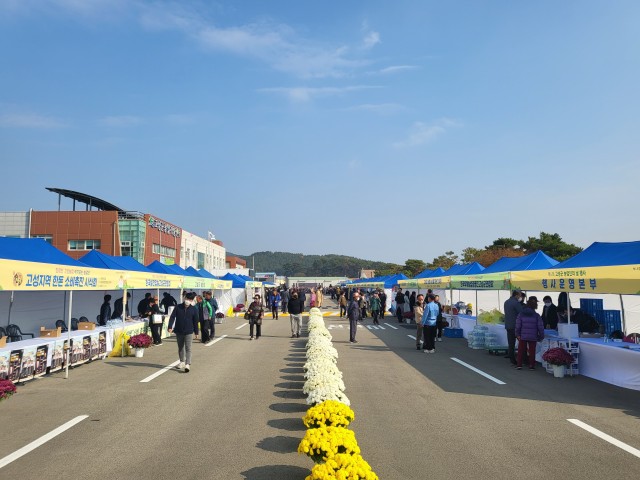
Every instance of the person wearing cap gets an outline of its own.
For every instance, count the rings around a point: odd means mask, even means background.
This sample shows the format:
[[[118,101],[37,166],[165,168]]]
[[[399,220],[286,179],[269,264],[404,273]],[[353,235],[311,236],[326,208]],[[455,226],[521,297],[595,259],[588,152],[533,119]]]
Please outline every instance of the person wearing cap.
[[[517,316],[515,333],[519,343],[518,345],[517,366],[518,370],[522,369],[523,358],[526,350],[528,355],[529,369],[534,371],[535,367],[535,354],[537,341],[541,341],[544,337],[544,326],[542,318],[536,311],[538,304],[537,298],[531,295],[522,311]]]
[[[190,372],[192,343],[194,335],[199,335],[199,318],[197,310],[194,305],[196,295],[191,292],[184,295],[184,301],[173,309],[169,320],[168,331],[176,334],[180,362],[177,368],[187,373]]]
[[[517,315],[521,313],[524,307],[520,302],[520,298],[523,293],[519,290],[513,290],[510,298],[504,302],[505,329],[507,333],[508,347],[508,352],[507,356],[513,366],[517,365],[515,354],[515,348],[516,336],[515,332]]]
[[[304,310],[304,305],[300,300],[297,292],[293,292],[287,306],[290,317],[291,329],[292,334],[290,338],[299,338],[300,334],[302,318],[302,313]]]

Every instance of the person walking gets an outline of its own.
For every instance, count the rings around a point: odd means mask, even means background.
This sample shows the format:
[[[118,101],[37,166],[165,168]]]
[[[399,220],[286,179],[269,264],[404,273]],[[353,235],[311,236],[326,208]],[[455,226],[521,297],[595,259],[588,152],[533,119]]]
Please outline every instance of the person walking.
[[[370,304],[370,308],[373,320],[373,324],[375,325],[379,325],[379,314],[381,305],[378,293],[376,291],[371,298]]]
[[[288,311],[288,303],[290,299],[290,295],[288,289],[284,288],[281,292],[282,313],[287,315]]]
[[[421,322],[423,326],[423,334],[424,338],[423,345],[424,353],[435,353],[435,349],[436,325],[439,309],[435,301],[435,297],[432,295],[428,295],[428,302],[424,310]]]
[[[299,299],[302,303],[303,307],[303,312],[306,302],[306,293],[304,288],[300,288],[298,293]]]
[[[271,296],[270,301],[270,307],[273,319],[278,320],[278,315],[281,302],[281,298],[280,293],[276,290],[274,290]]]
[[[100,309],[100,313],[98,318],[98,322],[100,326],[105,326],[107,322],[111,319],[111,310],[110,301],[112,297],[108,294],[104,296],[104,301]]]
[[[359,305],[360,294],[357,290],[353,295],[353,298],[348,307],[347,312],[347,317],[349,318],[350,326],[350,343],[358,343],[356,339],[356,334],[357,330],[358,322],[362,320],[362,311]]]
[[[322,307],[323,299],[324,295],[323,290],[321,286],[319,286],[316,290],[316,304],[317,308],[321,308]]]
[[[395,297],[396,307],[396,316],[399,323],[402,323],[403,319],[403,313],[405,301],[405,296],[402,292],[402,288],[399,288],[397,292]]]
[[[359,298],[359,306],[361,309],[361,313],[362,319],[367,318],[367,302],[365,294],[361,294]]]
[[[384,315],[386,310],[387,304],[387,296],[384,290],[382,289],[381,288],[379,295],[379,296],[381,303],[381,307],[380,318],[384,320]]]
[[[343,318],[343,315],[346,316],[348,303],[345,291],[341,292],[338,302],[339,304],[339,318]]]
[[[201,339],[201,343],[207,343],[211,340],[210,333],[210,326],[209,322],[212,316],[212,308],[210,304],[204,300],[203,296],[197,295],[196,298],[196,306],[198,311],[200,323]]]
[[[422,319],[424,312],[424,295],[420,294],[416,297],[416,302],[414,308],[414,316],[416,323],[416,349],[420,351],[423,337],[423,330]]]
[[[512,366],[516,366],[517,364],[515,353],[515,348],[516,336],[515,332],[516,326],[516,319],[519,313],[521,313],[524,307],[520,302],[521,293],[520,290],[513,290],[510,298],[504,302],[505,329],[507,333],[508,347],[508,353],[506,357],[510,359]]]
[[[169,321],[168,329],[169,333],[175,333],[177,341],[179,357],[180,362],[177,368],[187,373],[190,371],[192,358],[191,356],[193,337],[199,335],[199,327],[198,323],[199,319],[197,310],[194,305],[195,301],[195,296],[192,292],[185,295],[183,303],[175,307],[172,312]]]
[[[302,312],[304,311],[304,307],[301,301],[298,296],[298,292],[294,292],[291,297],[288,304],[288,309],[290,317],[291,327],[291,331],[292,333],[291,338],[299,338],[300,334],[302,318]]]
[[[317,297],[315,289],[313,289],[311,290],[310,301],[310,308],[317,307]]]
[[[414,311],[414,307],[416,302],[416,293],[414,290],[409,297],[409,311]]]
[[[535,370],[535,354],[537,341],[541,341],[544,337],[544,324],[542,318],[536,311],[538,304],[537,297],[531,296],[527,301],[526,305],[523,309],[517,316],[516,320],[515,335],[518,340],[517,369],[522,369],[523,358],[526,350],[528,355],[529,365],[529,370]]]
[[[261,327],[264,314],[264,310],[262,306],[260,295],[255,294],[254,298],[247,311],[249,316],[250,336],[250,340],[254,340],[254,325],[256,334],[255,339],[259,339],[261,335]]]

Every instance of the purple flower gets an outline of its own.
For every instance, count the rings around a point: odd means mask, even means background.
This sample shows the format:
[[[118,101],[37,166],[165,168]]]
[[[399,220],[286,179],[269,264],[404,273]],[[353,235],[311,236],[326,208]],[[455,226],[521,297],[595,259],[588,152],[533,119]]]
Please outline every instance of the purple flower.
[[[16,393],[17,390],[15,386],[11,380],[0,380],[0,401],[4,399],[9,398],[12,394]]]
[[[133,336],[129,338],[128,343],[132,348],[147,348],[151,346],[153,342],[152,337],[146,334],[142,333]]]

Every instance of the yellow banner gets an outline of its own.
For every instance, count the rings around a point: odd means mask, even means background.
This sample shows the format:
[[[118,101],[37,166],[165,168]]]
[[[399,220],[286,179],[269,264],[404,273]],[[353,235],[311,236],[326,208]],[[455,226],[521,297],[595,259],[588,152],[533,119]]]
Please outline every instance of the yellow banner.
[[[183,276],[154,273],[149,273],[133,271],[126,271],[112,270],[117,274],[119,279],[117,287],[119,289],[178,289],[182,288]]]
[[[524,271],[511,272],[511,283],[514,288],[519,288],[523,290],[544,291],[560,291],[585,293],[640,294],[640,265],[625,265],[623,266],[589,267],[565,269],[555,269]]]
[[[416,280],[417,284],[417,288],[436,289],[449,289],[451,282],[451,276],[445,276],[443,277],[438,277],[418,279]]]
[[[399,280],[398,283],[399,287],[404,288],[419,288],[423,287],[417,282],[421,279],[408,279],[406,280]]]
[[[347,287],[352,288],[384,288],[384,282],[380,281],[381,282],[360,282],[347,285]]]
[[[79,267],[32,262],[0,259],[0,289],[11,291],[78,290],[117,290],[119,284],[124,284],[126,280],[116,271],[86,267]]]
[[[211,282],[210,288],[214,290],[228,290],[232,288],[232,281],[230,280],[210,280]]]
[[[262,282],[254,281],[247,281],[245,285],[245,288],[258,288],[262,287]]]

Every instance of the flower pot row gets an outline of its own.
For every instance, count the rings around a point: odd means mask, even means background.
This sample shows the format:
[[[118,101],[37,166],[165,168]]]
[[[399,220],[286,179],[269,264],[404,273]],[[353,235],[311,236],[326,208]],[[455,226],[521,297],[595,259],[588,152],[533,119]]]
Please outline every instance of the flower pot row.
[[[308,456],[316,463],[306,480],[331,480],[335,479],[378,480],[377,476],[362,456],[353,431],[347,428],[355,417],[348,398],[344,393],[345,387],[342,377],[342,373],[337,366],[338,352],[333,346],[331,334],[326,327],[321,312],[316,308],[312,308],[308,325],[309,333],[306,356],[307,361],[304,367],[306,381],[302,390],[307,396],[307,404],[311,405],[302,420],[307,429],[297,451]]]

